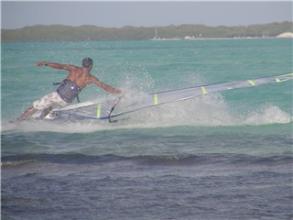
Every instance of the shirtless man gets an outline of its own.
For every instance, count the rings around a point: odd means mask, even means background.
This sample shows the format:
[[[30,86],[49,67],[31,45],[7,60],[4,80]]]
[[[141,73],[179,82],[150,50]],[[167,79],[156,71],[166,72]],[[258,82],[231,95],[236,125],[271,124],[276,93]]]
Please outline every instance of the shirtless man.
[[[40,67],[45,66],[61,70],[65,70],[69,72],[67,76],[59,86],[56,91],[49,94],[34,102],[32,106],[27,109],[17,120],[25,120],[31,117],[35,112],[39,111],[43,111],[48,114],[50,109],[56,106],[65,106],[72,102],[78,95],[81,90],[90,84],[94,84],[107,92],[114,94],[118,94],[121,93],[121,90],[112,87],[100,81],[94,76],[90,74],[90,72],[93,66],[93,60],[88,57],[82,60],[82,67],[66,64],[53,63],[44,61],[36,63]]]

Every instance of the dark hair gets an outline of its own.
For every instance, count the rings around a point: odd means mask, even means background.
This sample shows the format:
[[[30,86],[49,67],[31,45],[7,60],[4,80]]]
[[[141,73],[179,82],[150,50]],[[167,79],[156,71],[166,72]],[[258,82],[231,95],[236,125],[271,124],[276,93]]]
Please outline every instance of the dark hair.
[[[87,57],[83,59],[82,62],[82,66],[86,68],[88,68],[93,65],[93,60],[91,58]]]

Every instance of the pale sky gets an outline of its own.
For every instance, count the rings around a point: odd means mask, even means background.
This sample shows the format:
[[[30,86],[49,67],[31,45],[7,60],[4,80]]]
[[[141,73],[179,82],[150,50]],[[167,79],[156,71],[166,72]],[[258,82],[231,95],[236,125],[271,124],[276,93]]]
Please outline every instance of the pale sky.
[[[1,3],[2,28],[8,28],[10,29],[39,24],[47,25],[54,24],[58,24],[75,26],[84,25],[93,25],[107,27],[120,27],[128,25],[133,26],[159,26],[187,24],[202,24],[214,26],[223,25],[231,26],[236,25],[260,24],[273,22],[288,21],[292,21],[292,2],[265,1],[257,2],[250,1],[238,2],[177,2],[120,2],[78,2],[74,1],[56,2],[43,2],[39,1],[31,2],[19,1],[17,2],[5,1]]]

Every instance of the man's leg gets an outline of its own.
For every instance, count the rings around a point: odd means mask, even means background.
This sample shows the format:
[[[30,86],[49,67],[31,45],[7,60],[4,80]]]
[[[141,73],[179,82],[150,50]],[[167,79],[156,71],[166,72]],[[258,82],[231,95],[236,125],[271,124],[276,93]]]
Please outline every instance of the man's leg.
[[[40,118],[43,119],[52,111],[53,107],[51,106],[47,108],[42,111]]]
[[[38,111],[43,111],[40,118],[41,119],[45,117],[48,115],[54,106],[66,106],[67,104],[59,95],[57,92],[53,92],[49,94],[34,102],[33,105],[34,106],[29,107],[18,119],[18,121],[20,121],[28,119],[35,113]]]
[[[22,115],[18,118],[17,119],[18,121],[22,121],[27,119],[31,117],[37,110],[38,109],[36,109],[32,106],[28,108],[22,113]]]
[[[30,118],[32,115],[38,111],[42,111],[42,110],[47,108],[50,107],[51,103],[52,103],[51,98],[52,95],[50,94],[44,96],[38,100],[34,101],[32,106],[26,109],[22,115],[16,120],[21,121],[26,120]]]

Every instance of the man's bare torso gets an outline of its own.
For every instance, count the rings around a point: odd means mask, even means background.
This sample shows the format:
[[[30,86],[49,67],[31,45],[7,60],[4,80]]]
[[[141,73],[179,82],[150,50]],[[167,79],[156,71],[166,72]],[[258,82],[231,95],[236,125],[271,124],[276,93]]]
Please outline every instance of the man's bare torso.
[[[70,71],[69,69],[69,75],[68,73],[67,79],[73,82],[81,89],[87,86],[88,84],[93,83],[94,78],[86,68],[77,67],[73,67]]]

